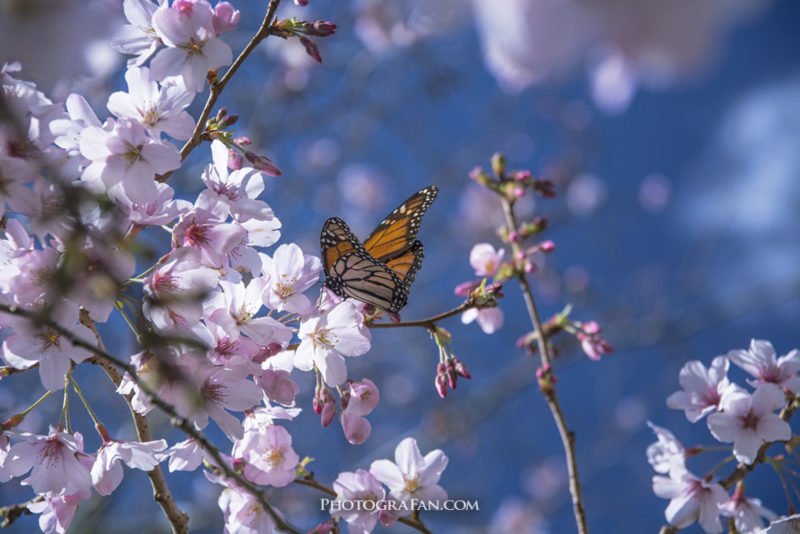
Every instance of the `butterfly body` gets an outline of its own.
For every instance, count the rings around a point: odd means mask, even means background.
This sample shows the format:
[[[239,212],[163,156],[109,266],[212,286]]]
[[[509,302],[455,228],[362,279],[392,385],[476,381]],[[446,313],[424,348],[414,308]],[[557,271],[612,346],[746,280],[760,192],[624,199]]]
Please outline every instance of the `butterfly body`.
[[[350,297],[386,310],[396,313],[406,305],[410,287],[423,261],[423,244],[415,239],[423,216],[438,194],[438,186],[430,186],[413,195],[389,214],[362,243],[357,238],[342,219],[336,217],[328,219],[322,229],[321,242],[323,266],[326,276],[324,285],[336,294],[345,298]]]

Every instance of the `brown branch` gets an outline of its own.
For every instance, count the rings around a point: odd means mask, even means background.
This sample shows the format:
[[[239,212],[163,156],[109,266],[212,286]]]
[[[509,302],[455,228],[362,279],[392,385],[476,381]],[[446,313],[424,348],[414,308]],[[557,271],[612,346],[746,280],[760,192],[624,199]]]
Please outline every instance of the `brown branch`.
[[[174,534],[188,534],[188,515],[178,507],[171,493],[160,465],[158,465],[152,470],[147,472],[153,491],[154,500],[159,504],[171,525]],[[140,414],[133,408],[132,401],[134,391],[124,396],[132,414],[139,441],[144,442],[154,441],[146,416]],[[117,368],[105,359],[96,356],[91,358],[90,362],[101,366],[116,387],[121,383],[123,376]],[[101,349],[106,350],[101,337],[93,320],[85,309],[80,310],[80,322],[94,333],[97,344]]]
[[[203,433],[195,429],[193,423],[178,413],[172,405],[158,396],[150,386],[138,376],[134,367],[107,352],[107,351],[80,338],[48,317],[43,317],[38,313],[17,307],[0,304],[0,311],[28,318],[38,324],[43,324],[53,329],[61,334],[75,346],[81,347],[91,352],[101,359],[126,372],[137,386],[145,393],[150,401],[169,416],[171,424],[196,440],[211,457],[225,476],[234,480],[256,498],[264,510],[270,515],[278,530],[295,534],[300,534],[300,531],[281,518],[259,489],[253,484],[231,468],[223,459],[218,449],[207,439]]]
[[[572,499],[574,517],[580,534],[588,534],[588,527],[583,500],[575,450],[575,434],[568,429],[557,396],[554,385],[548,388],[542,388],[542,392],[553,416],[564,447],[569,478],[569,488]],[[520,284],[526,305],[536,335],[542,366],[546,369],[550,368],[551,361],[549,345],[540,320],[528,279],[524,271],[520,270],[515,274]],[[501,196],[506,221],[509,231],[515,230],[518,226],[515,215],[512,202]],[[515,258],[519,256],[521,249],[517,242],[509,240]]]
[[[477,306],[473,303],[468,301],[455,308],[432,317],[425,319],[415,321],[380,323],[369,323],[365,324],[370,328],[387,328],[410,327],[424,327],[430,329],[434,327],[437,322],[475,307]]]
[[[0,527],[4,528],[9,526],[21,516],[31,514],[31,513],[28,509],[28,505],[42,501],[45,497],[38,495],[27,502],[10,505],[0,508],[0,516],[4,519],[0,523]]]
[[[274,34],[272,24],[280,0],[270,0],[267,11],[259,29],[226,72],[224,76],[216,82],[211,84],[208,97],[191,137],[186,142],[180,152],[182,162],[192,150],[201,144],[202,136],[206,123],[219,96],[224,88],[246,59],[259,43],[269,35]],[[158,181],[165,182],[172,175],[172,170],[158,177]]]

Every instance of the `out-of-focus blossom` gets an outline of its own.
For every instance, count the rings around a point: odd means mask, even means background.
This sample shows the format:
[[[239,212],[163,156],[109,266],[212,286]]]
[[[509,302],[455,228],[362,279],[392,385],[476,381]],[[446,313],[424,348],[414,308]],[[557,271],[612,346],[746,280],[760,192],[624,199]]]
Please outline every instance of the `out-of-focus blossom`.
[[[129,60],[129,66],[140,66],[151,57],[162,43],[153,26],[153,16],[158,9],[165,4],[167,0],[159,0],[158,4],[148,0],[123,0],[123,7],[126,18],[130,24],[122,26],[111,41],[111,46],[123,53],[138,56]]]
[[[83,490],[78,492],[66,495],[61,495],[53,493],[44,495],[41,501],[28,503],[27,508],[31,513],[40,514],[38,524],[43,533],[48,534],[66,534],[69,527],[80,504],[91,496],[91,491],[87,490]]]
[[[439,449],[433,450],[423,457],[414,439],[409,437],[400,442],[395,451],[395,463],[388,460],[375,460],[370,467],[370,472],[380,481],[389,487],[392,496],[402,502],[409,502],[413,499],[432,501],[440,501],[447,498],[447,493],[438,483],[442,473],[448,464],[448,457]]]
[[[647,211],[651,213],[657,213],[662,211],[666,206],[670,199],[671,193],[671,184],[667,177],[660,174],[650,174],[643,179],[639,187],[638,197],[640,205]]]
[[[747,498],[744,494],[744,487],[741,483],[737,485],[733,495],[727,502],[720,507],[721,515],[734,518],[736,528],[739,533],[762,533],[764,525],[763,519],[770,521],[774,520],[777,516],[774,512],[762,506],[761,500],[756,498]]]
[[[232,481],[222,479],[218,482],[226,486],[218,498],[218,505],[225,515],[225,533],[260,534],[273,534],[275,525],[271,516],[254,495]]]
[[[578,176],[572,180],[567,188],[566,197],[566,202],[568,207],[572,213],[580,217],[587,217],[592,215],[603,203],[607,194],[607,186],[600,178],[592,174],[585,173]]]
[[[473,246],[470,253],[470,264],[475,271],[475,275],[481,277],[490,277],[495,275],[502,261],[504,253],[503,249],[496,250],[490,243],[478,243]]]
[[[755,461],[759,448],[763,443],[775,441],[788,441],[792,434],[789,424],[773,412],[785,406],[785,398],[783,392],[773,384],[762,384],[751,395],[741,390],[727,394],[720,405],[720,413],[709,414],[708,427],[714,437],[723,442],[733,442],[733,453],[739,461],[749,464]]]
[[[772,522],[761,534],[796,534],[800,529],[800,514],[795,514]]]
[[[800,377],[798,373],[800,369],[800,352],[796,349],[783,356],[776,358],[776,353],[771,343],[767,341],[753,339],[748,350],[733,350],[728,353],[728,358],[735,364],[756,378],[747,382],[754,386],[766,383],[771,383],[787,389],[796,394],[800,391]]]
[[[200,443],[192,437],[188,439],[177,443],[161,454],[162,459],[169,457],[168,467],[170,472],[177,471],[193,471],[199,467],[202,461],[205,456],[205,452]]]
[[[690,422],[695,422],[717,409],[722,398],[726,393],[738,388],[728,380],[726,375],[729,367],[729,361],[723,356],[717,356],[707,370],[702,363],[696,360],[688,361],[681,369],[679,376],[679,381],[683,389],[670,395],[667,400],[667,405],[671,408],[684,410],[687,418]]]
[[[499,308],[496,307],[492,308],[471,308],[462,313],[461,320],[464,325],[476,321],[485,334],[491,334],[495,332],[502,326],[504,319],[503,311]]]
[[[668,473],[680,471],[685,471],[685,464],[686,456],[684,447],[670,431],[662,427],[655,425],[648,421],[647,424],[657,436],[658,441],[648,446],[646,452],[648,461],[655,471],[659,473]]]

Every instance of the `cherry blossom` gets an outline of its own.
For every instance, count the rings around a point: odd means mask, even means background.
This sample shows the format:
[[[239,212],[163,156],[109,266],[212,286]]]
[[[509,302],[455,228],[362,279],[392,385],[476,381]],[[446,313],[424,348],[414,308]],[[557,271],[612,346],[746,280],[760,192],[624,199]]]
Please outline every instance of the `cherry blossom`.
[[[225,487],[218,499],[218,505],[224,514],[225,522],[225,533],[260,534],[272,534],[275,525],[272,518],[259,502],[256,497],[234,482],[221,482]]]
[[[662,427],[655,425],[648,421],[647,424],[657,436],[658,441],[648,446],[646,453],[648,461],[655,471],[659,473],[669,473],[675,471],[685,471],[685,466],[686,454],[683,446],[670,431]]]
[[[346,511],[337,506],[337,501],[372,501],[377,503],[385,498],[386,494],[385,490],[375,476],[368,471],[359,469],[354,472],[341,472],[333,483],[333,488],[336,493],[336,500],[332,503],[331,515],[342,517],[348,524],[348,531],[353,534],[369,534],[374,528],[378,520],[379,507],[375,506],[372,510],[367,510],[365,506],[357,507]]]
[[[395,463],[388,460],[377,460],[372,463],[369,471],[382,483],[389,487],[391,495],[399,501],[408,503],[413,499],[432,501],[439,501],[447,498],[447,493],[438,483],[442,473],[447,465],[448,459],[442,451],[438,449],[433,450],[423,457],[414,439],[409,437],[401,441],[395,450]]]
[[[181,442],[176,443],[160,455],[163,458],[169,458],[168,467],[170,472],[177,471],[193,471],[198,468],[205,457],[205,451],[197,440],[192,437]]]
[[[38,435],[26,432],[15,435],[23,440],[12,445],[7,455],[4,467],[9,476],[17,477],[31,470],[30,476],[22,482],[31,485],[35,493],[71,494],[87,490],[91,487],[90,469],[92,462],[91,458],[83,452],[83,439],[80,433],[70,434],[50,426],[49,435]]]
[[[191,103],[195,94],[188,91],[179,80],[170,80],[160,87],[156,81],[151,79],[150,70],[146,67],[131,67],[126,71],[125,78],[129,89],[128,93],[120,91],[112,93],[108,100],[108,109],[118,118],[127,117],[140,123],[152,137],[159,138],[162,131],[176,139],[185,140],[191,136],[194,126],[194,120],[185,110]]]
[[[474,245],[470,253],[470,264],[475,271],[476,276],[483,277],[490,277],[495,275],[502,261],[504,253],[503,249],[496,250],[490,243],[479,243]]]
[[[315,365],[322,374],[326,383],[333,386],[338,385],[346,379],[346,364],[343,356],[360,356],[370,349],[370,333],[363,323],[363,316],[352,301],[345,301],[331,308],[327,313],[311,315],[301,323],[299,331],[300,344],[295,354],[294,365],[300,370],[311,370]]]
[[[679,528],[683,528],[695,522],[699,522],[704,531],[708,533],[717,533],[723,531],[719,519],[719,507],[728,500],[728,493],[718,484],[709,482],[699,478],[684,470],[672,470],[669,477],[653,476],[653,491],[659,497],[671,500],[665,511],[665,515],[669,524]]]
[[[264,304],[278,311],[287,311],[304,315],[309,314],[313,310],[313,306],[308,298],[302,292],[307,290],[317,282],[322,266],[319,258],[311,255],[304,255],[300,247],[295,244],[281,244],[270,259],[267,255],[262,256],[263,267],[262,272],[267,281],[263,296]]]
[[[167,447],[166,441],[162,439],[148,442],[129,442],[112,440],[103,444],[98,452],[91,470],[92,483],[100,495],[110,495],[118,486],[122,480],[123,474],[120,463],[124,463],[130,467],[147,471],[152,470],[160,461],[156,453],[163,450]]]
[[[28,504],[27,509],[33,513],[40,514],[38,524],[43,533],[48,534],[65,534],[70,525],[79,506],[83,501],[92,496],[90,490],[83,490],[78,492],[67,495],[48,494],[43,496],[41,501]]]
[[[737,486],[733,496],[725,503],[720,508],[720,513],[725,516],[734,518],[737,531],[741,533],[751,533],[762,532],[764,525],[763,519],[770,521],[774,520],[777,516],[774,512],[763,507],[760,499],[754,498],[747,498],[744,494],[744,485],[740,483]]]
[[[714,437],[723,442],[734,442],[733,451],[738,461],[750,464],[755,461],[759,448],[763,443],[775,441],[788,441],[792,435],[790,425],[773,412],[785,406],[785,398],[783,392],[773,384],[763,384],[751,395],[743,390],[727,394],[720,405],[720,413],[708,415],[708,427]]]
[[[111,46],[123,53],[138,56],[129,62],[129,66],[140,66],[151,57],[162,43],[155,31],[152,20],[153,16],[159,7],[165,4],[167,0],[159,0],[158,5],[150,0],[123,0],[123,7],[125,15],[130,24],[121,27],[111,42]]]
[[[504,316],[501,309],[496,307],[492,308],[470,308],[461,314],[461,320],[464,325],[476,321],[485,334],[492,334],[502,327]]]
[[[64,388],[66,377],[72,362],[80,363],[91,355],[86,349],[73,344],[59,331],[47,325],[37,325],[27,319],[13,320],[13,327],[17,333],[8,337],[3,343],[1,357],[11,366],[18,369],[26,369],[38,363],[40,379],[45,388],[51,391],[56,391]],[[66,304],[55,309],[52,313],[53,322],[66,329],[77,338],[92,345],[95,337],[89,329],[78,323],[78,313],[77,306]]]
[[[195,92],[203,91],[206,81],[206,75],[209,69],[225,66],[232,62],[232,49],[225,43],[216,37],[217,33],[214,27],[214,13],[209,3],[204,0],[199,0],[192,2],[178,2],[170,8],[165,6],[159,8],[153,16],[153,27],[167,48],[160,50],[150,63],[153,77],[157,80],[163,80],[166,76],[181,75],[188,90]]]
[[[771,522],[769,526],[759,534],[796,534],[800,528],[800,514],[796,514]]]
[[[733,350],[728,353],[728,358],[735,364],[757,379],[748,382],[755,387],[759,384],[772,383],[788,389],[794,393],[800,392],[800,377],[798,373],[800,369],[800,352],[796,349],[783,356],[776,358],[776,353],[771,343],[767,341],[753,339],[748,350]]]
[[[687,362],[682,368],[679,375],[679,382],[684,390],[673,393],[667,400],[667,405],[671,408],[684,410],[687,418],[690,422],[695,422],[717,409],[722,398],[728,392],[734,390],[738,387],[730,383],[726,376],[729,366],[729,361],[723,356],[718,356],[712,362],[709,368],[705,368],[701,362],[694,360]]]
[[[245,433],[243,438],[235,442],[233,449],[233,457],[245,461],[244,475],[249,480],[257,484],[267,484],[277,487],[286,486],[295,479],[295,470],[299,457],[291,447],[292,437],[286,429],[277,425],[272,425],[261,431],[251,430]]]
[[[134,120],[127,118],[120,118],[110,130],[95,126],[88,126],[82,130],[79,146],[81,154],[92,162],[85,168],[81,176],[82,181],[99,191],[103,191],[115,187],[121,187],[128,198],[135,202],[146,203],[153,201],[159,196],[154,176],[180,167],[180,155],[176,147],[148,137],[143,126]]]
[[[238,223],[226,223],[227,214],[221,214],[215,211],[196,206],[191,210],[183,215],[173,230],[173,241],[177,247],[192,247],[200,252],[200,262],[204,265],[219,270],[228,264],[228,254],[241,243],[248,231]]]

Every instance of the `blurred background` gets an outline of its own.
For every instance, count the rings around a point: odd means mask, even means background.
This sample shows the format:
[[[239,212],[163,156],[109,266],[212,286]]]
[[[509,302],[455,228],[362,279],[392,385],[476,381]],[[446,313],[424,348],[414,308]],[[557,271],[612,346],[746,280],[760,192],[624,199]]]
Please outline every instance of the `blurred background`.
[[[577,434],[577,452],[590,528],[595,533],[657,532],[667,501],[654,496],[644,449],[655,440],[645,421],[670,428],[685,446],[714,443],[703,422],[693,425],[664,401],[678,386],[678,370],[689,358],[709,363],[714,356],[747,346],[752,337],[771,340],[780,355],[800,345],[800,68],[799,3],[763,0],[604,0],[588,3],[575,0],[315,1],[303,9],[283,0],[278,18],[327,19],[340,25],[336,35],[319,41],[325,63],[316,65],[296,41],[268,38],[227,88],[220,102],[241,116],[237,128],[273,159],[285,175],[268,181],[264,198],[283,222],[283,242],[296,242],[308,253],[318,254],[319,231],[326,218],[340,215],[362,238],[398,203],[425,185],[439,184],[440,194],[421,226],[426,258],[402,315],[406,321],[426,317],[459,305],[453,286],[474,276],[467,259],[474,242],[498,243],[499,206],[466,176],[475,165],[488,166],[492,152],[504,151],[511,166],[557,180],[557,199],[527,199],[521,209],[527,218],[546,214],[552,224],[545,234],[557,247],[532,278],[540,310],[546,318],[572,302],[574,319],[600,321],[616,351],[598,363],[586,359],[574,339],[559,338],[555,372],[566,421]],[[424,452],[441,447],[451,459],[441,481],[452,497],[479,500],[480,512],[424,514],[434,533],[544,534],[575,531],[560,439],[535,383],[536,361],[514,346],[517,338],[531,329],[520,293],[510,283],[501,302],[506,324],[490,337],[455,317],[441,323],[454,334],[452,347],[474,376],[441,400],[433,387],[438,350],[423,329],[373,331],[373,350],[347,362],[351,378],[372,378],[382,391],[369,440],[361,446],[348,445],[338,424],[323,430],[311,409],[312,377],[300,375],[302,416],[288,424],[298,454],[315,458],[310,469],[328,486],[341,470],[367,469],[372,460],[392,456],[398,441],[414,435]],[[119,2],[33,0],[0,2],[0,61],[21,60],[24,73],[56,100],[81,91],[104,119],[107,94],[124,88],[123,59],[105,43],[123,21]],[[141,472],[130,474],[111,500],[83,504],[72,532],[166,532],[168,528]],[[223,519],[216,505],[218,489],[195,472],[168,476],[180,504],[192,516],[192,532],[220,532]],[[315,489],[293,486],[274,493],[276,504],[297,524],[308,529],[324,518]],[[787,513],[787,500],[773,471],[762,465],[748,479],[748,491],[780,515]],[[9,413],[40,393],[37,376],[2,381],[0,407]],[[199,176],[211,153],[203,145],[169,183],[190,199],[202,188]],[[267,2],[238,2],[242,15],[239,30],[224,36],[237,54],[258,26]],[[91,395],[109,414],[125,410],[97,370],[82,370],[84,381],[98,381]],[[725,456],[706,453],[688,464],[701,475]],[[156,435],[176,441],[182,438],[156,416]],[[2,505],[30,496],[1,485]],[[9,531],[30,532],[37,518],[19,519]],[[49,419],[43,411],[25,423],[40,432]],[[107,339],[126,331],[121,321],[108,324]],[[134,345],[121,339],[111,352],[131,354]],[[191,110],[196,117],[206,96],[199,96]],[[86,429],[87,449],[98,440]],[[224,441],[212,422],[208,433]]]

